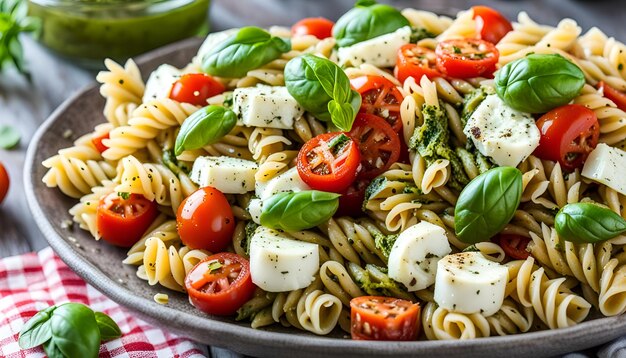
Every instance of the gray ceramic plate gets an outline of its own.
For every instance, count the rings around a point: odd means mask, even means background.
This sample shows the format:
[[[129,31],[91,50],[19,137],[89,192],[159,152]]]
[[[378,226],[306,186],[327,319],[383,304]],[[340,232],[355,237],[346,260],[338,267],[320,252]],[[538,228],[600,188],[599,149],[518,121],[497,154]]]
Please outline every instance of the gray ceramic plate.
[[[77,94],[58,108],[38,130],[30,144],[24,171],[26,194],[32,213],[45,237],[64,262],[83,278],[113,300],[135,312],[143,318],[203,343],[224,347],[253,356],[274,357],[302,357],[315,356],[338,357],[371,355],[400,357],[421,355],[450,357],[547,356],[578,350],[607,342],[626,333],[626,316],[591,320],[571,328],[501,337],[485,338],[460,342],[452,341],[386,342],[364,342],[345,339],[339,333],[335,338],[321,337],[281,327],[258,330],[250,329],[248,323],[239,323],[230,318],[211,317],[194,309],[183,294],[171,292],[169,304],[165,306],[154,303],[153,296],[159,292],[167,292],[164,288],[149,285],[135,276],[135,267],[121,264],[126,251],[94,240],[88,233],[77,228],[63,229],[60,222],[69,218],[67,211],[76,202],[62,195],[59,190],[46,188],[41,180],[46,170],[40,163],[60,149],[72,145],[72,139],[63,139],[63,133],[69,128],[77,135],[90,132],[95,125],[106,121],[101,114],[104,103],[95,84]],[[197,38],[174,44],[141,57],[138,61],[143,74],[148,74],[162,62],[182,67],[191,59],[200,43]],[[77,242],[67,240],[71,235]]]

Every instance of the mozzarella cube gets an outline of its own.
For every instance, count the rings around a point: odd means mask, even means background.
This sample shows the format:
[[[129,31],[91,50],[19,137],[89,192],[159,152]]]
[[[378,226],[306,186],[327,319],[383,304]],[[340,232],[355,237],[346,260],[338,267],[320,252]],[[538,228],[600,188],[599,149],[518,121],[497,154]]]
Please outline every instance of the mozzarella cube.
[[[584,177],[605,185],[626,196],[626,153],[624,150],[610,146],[604,143],[600,143],[589,155],[584,165],[581,175]]]
[[[319,269],[319,249],[318,245],[288,238],[280,232],[261,226],[256,229],[251,239],[250,248],[250,269],[252,282],[267,292],[286,292],[304,288],[310,285]]]
[[[356,67],[364,63],[367,63],[379,67],[391,67],[396,64],[397,52],[399,48],[410,42],[411,30],[410,26],[405,26],[391,33],[386,34],[364,41],[354,44],[351,46],[339,48],[337,54],[340,66],[352,65]]]
[[[151,73],[146,85],[145,91],[142,99],[144,103],[151,100],[168,98],[173,85],[181,76],[182,71],[168,64],[161,64],[156,70]]]
[[[258,164],[252,161],[222,156],[220,157],[207,157],[199,157],[195,160],[190,177],[192,181],[196,183],[201,187],[211,186],[226,194],[243,194],[254,190],[255,182],[255,175],[258,169]]]
[[[464,128],[464,132],[473,142],[476,147],[482,154],[491,158],[497,165],[515,167],[529,156],[539,146],[540,132],[531,114],[526,113],[515,110],[505,104],[495,93],[486,97],[469,118]]]
[[[506,285],[508,281],[508,269],[504,266],[487,259],[479,252],[463,252],[449,255],[439,261],[435,281],[434,301],[440,306],[450,311],[468,314],[478,313],[488,316],[495,314],[502,307]]]
[[[238,125],[262,127],[266,128],[293,129],[294,121],[303,115],[304,110],[289,93],[286,87],[282,86],[270,86],[260,85],[256,87],[242,88],[235,89],[233,93],[233,111],[237,114],[238,120]]]
[[[437,270],[437,262],[452,251],[444,229],[438,226],[425,221],[419,223],[408,228],[399,235],[393,246],[389,256],[388,265],[388,271],[389,277],[404,284],[410,292],[425,289],[434,283]]]
[[[268,198],[278,193],[285,192],[298,192],[312,189],[301,179],[296,167],[294,167],[285,172],[280,174],[266,182],[257,181],[255,185],[255,192],[257,197],[263,200]]]

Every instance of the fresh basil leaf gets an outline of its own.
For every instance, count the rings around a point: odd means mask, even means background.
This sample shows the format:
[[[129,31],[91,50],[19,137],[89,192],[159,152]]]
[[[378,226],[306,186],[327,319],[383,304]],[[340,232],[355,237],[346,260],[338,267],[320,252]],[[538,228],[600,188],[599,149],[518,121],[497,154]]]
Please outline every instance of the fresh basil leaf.
[[[54,311],[50,321],[52,333],[52,338],[49,345],[55,346],[65,357],[85,357],[83,358],[97,357],[99,351],[101,339],[100,332],[95,317],[94,312],[88,307],[84,305],[76,303],[67,303],[57,307]]]
[[[56,306],[52,306],[40,311],[36,314],[24,325],[19,334],[19,338],[18,342],[21,349],[28,349],[38,346],[48,341],[52,337],[52,333],[49,321],[53,312],[56,308]]]
[[[237,120],[236,114],[232,110],[219,106],[213,105],[209,105],[197,111],[188,117],[183,123],[176,139],[175,148],[175,154],[179,155],[185,150],[197,149],[217,141],[230,132],[236,124]]]
[[[500,98],[509,106],[520,111],[531,113],[544,113],[554,108],[568,103],[579,94],[585,83],[584,73],[579,67],[562,56],[557,54],[546,55],[540,54],[532,54],[507,64],[498,71],[495,78],[496,91]]]
[[[341,16],[333,27],[333,35],[336,39],[339,47],[345,47],[383,35],[389,33],[393,32],[400,28],[410,25],[409,21],[398,10],[391,6],[383,4],[377,4],[376,1],[368,0],[364,1],[358,1],[353,9]]]
[[[49,358],[67,358],[60,349],[54,340],[49,340],[51,341],[46,342],[43,346],[44,351],[48,357]]]
[[[608,240],[626,232],[626,221],[622,217],[611,210],[591,203],[566,204],[557,214],[555,218],[555,228],[560,238],[564,240],[579,243],[596,243]]]
[[[264,201],[260,221],[263,226],[274,229],[279,229],[287,231],[299,231],[315,227],[332,217],[338,208],[340,194],[311,190],[310,191],[294,192],[284,192],[276,194]]]
[[[0,148],[7,149],[11,149],[15,147],[19,142],[21,137],[19,132],[13,127],[8,125],[0,125]]]
[[[473,244],[488,240],[503,229],[512,218],[520,203],[522,192],[522,174],[518,169],[511,167],[496,167],[474,178],[462,191],[455,207],[455,230],[458,237],[462,242]]]
[[[212,75],[224,77],[244,77],[248,71],[258,68],[279,57],[291,49],[291,44],[289,40],[277,37],[273,37],[270,33],[258,27],[251,26],[242,28],[219,45],[206,54],[202,60],[202,70],[207,73]]]
[[[106,314],[102,312],[95,312],[94,314],[100,333],[101,341],[112,340],[121,337],[122,333],[119,327],[115,321],[111,317]]]
[[[35,18],[27,17],[28,5],[26,1],[18,0],[2,0],[0,3],[0,71],[8,64],[12,65],[19,71],[29,77],[24,61],[23,50],[19,38],[20,33],[30,32],[36,35],[41,26],[40,20]]]
[[[351,89],[349,79],[343,70],[330,60],[309,54],[305,54],[288,61],[285,70],[285,83],[289,92],[303,108],[318,118],[325,121],[331,120],[334,125],[341,130],[346,131],[350,130],[361,104],[361,96],[355,91]]]

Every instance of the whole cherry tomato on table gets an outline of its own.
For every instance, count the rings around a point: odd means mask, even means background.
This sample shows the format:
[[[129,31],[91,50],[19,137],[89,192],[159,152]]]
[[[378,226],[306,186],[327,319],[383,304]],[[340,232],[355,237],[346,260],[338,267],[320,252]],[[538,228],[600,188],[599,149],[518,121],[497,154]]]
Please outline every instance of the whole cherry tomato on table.
[[[363,296],[354,298],[350,301],[351,313],[351,333],[352,339],[359,340],[407,341],[417,339],[420,328],[420,309],[419,305],[406,300],[390,297]]]
[[[219,315],[231,315],[253,296],[256,287],[251,280],[249,261],[234,253],[223,252],[207,257],[196,265],[187,275],[185,279],[185,286],[191,302],[198,309],[208,314]]]
[[[169,97],[174,100],[200,106],[207,106],[207,99],[222,93],[225,91],[225,86],[209,75],[198,73],[184,74],[172,86]]]
[[[129,247],[137,242],[152,223],[158,214],[157,205],[155,202],[147,200],[144,196],[137,194],[130,194],[126,197],[114,192],[101,198],[97,210],[97,216],[96,223],[98,231],[102,239],[114,245],[122,247]]]
[[[393,163],[397,162],[400,156],[401,146],[401,141],[398,135],[389,124],[389,123],[382,118],[375,115],[364,113],[358,113],[349,136],[357,141],[361,155],[361,167],[357,178],[372,179],[387,170]]]
[[[491,77],[495,71],[499,57],[499,53],[495,46],[491,43],[480,39],[453,39],[439,42],[435,50],[437,58],[437,67],[441,73],[449,77],[456,78],[470,78],[482,76]]]
[[[2,163],[0,163],[0,205],[8,193],[10,182],[9,178],[8,173]]]
[[[387,121],[396,133],[402,132],[402,122],[400,114],[400,106],[404,98],[396,86],[389,80],[381,76],[368,75],[354,78],[350,80],[351,86],[362,96],[362,102],[360,112],[371,114],[381,117]]]
[[[292,26],[291,30],[292,36],[297,37],[297,36],[312,35],[320,39],[324,39],[332,36],[332,29],[335,23],[323,17],[318,17],[316,18],[305,18],[299,21]]]
[[[199,189],[183,200],[178,210],[177,217],[177,228],[182,242],[186,245],[193,249],[204,249],[213,252],[219,252],[225,249],[230,243],[235,227],[235,222],[233,213],[230,205],[222,192],[212,187],[205,187]]]
[[[302,180],[312,188],[318,190],[339,193],[347,189],[357,177],[357,173],[361,160],[359,149],[357,142],[345,133],[337,132],[332,133],[325,133],[317,136],[306,142],[300,150],[297,159],[297,170]]]
[[[406,44],[399,49],[396,62],[396,66],[394,69],[394,74],[398,80],[402,83],[409,77],[413,77],[416,81],[418,83],[425,74],[430,79],[442,76],[436,66],[436,52],[428,48],[419,46],[415,44]]]
[[[476,22],[476,31],[480,34],[480,39],[496,44],[509,32],[513,30],[511,23],[499,12],[492,8],[485,6],[472,6],[473,17]]]
[[[544,115],[536,122],[541,134],[539,147],[535,148],[534,155],[542,159],[558,161],[565,171],[572,171],[577,168],[581,168],[588,156],[598,144],[600,129],[598,119],[593,111],[583,106],[575,104],[569,104],[552,110]]]

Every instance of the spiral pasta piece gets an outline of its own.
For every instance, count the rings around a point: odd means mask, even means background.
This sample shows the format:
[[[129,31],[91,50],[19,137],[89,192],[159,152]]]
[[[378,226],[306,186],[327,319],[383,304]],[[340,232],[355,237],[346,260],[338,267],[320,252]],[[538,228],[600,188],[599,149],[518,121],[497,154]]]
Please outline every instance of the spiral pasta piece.
[[[104,114],[108,122],[117,127],[126,125],[128,121],[128,114],[132,112],[137,106],[141,104],[145,86],[138,68],[132,59],[129,59],[123,67],[110,59],[105,59],[105,65],[108,71],[102,71],[98,73],[96,80],[101,83],[100,90],[101,95],[106,99]]]

